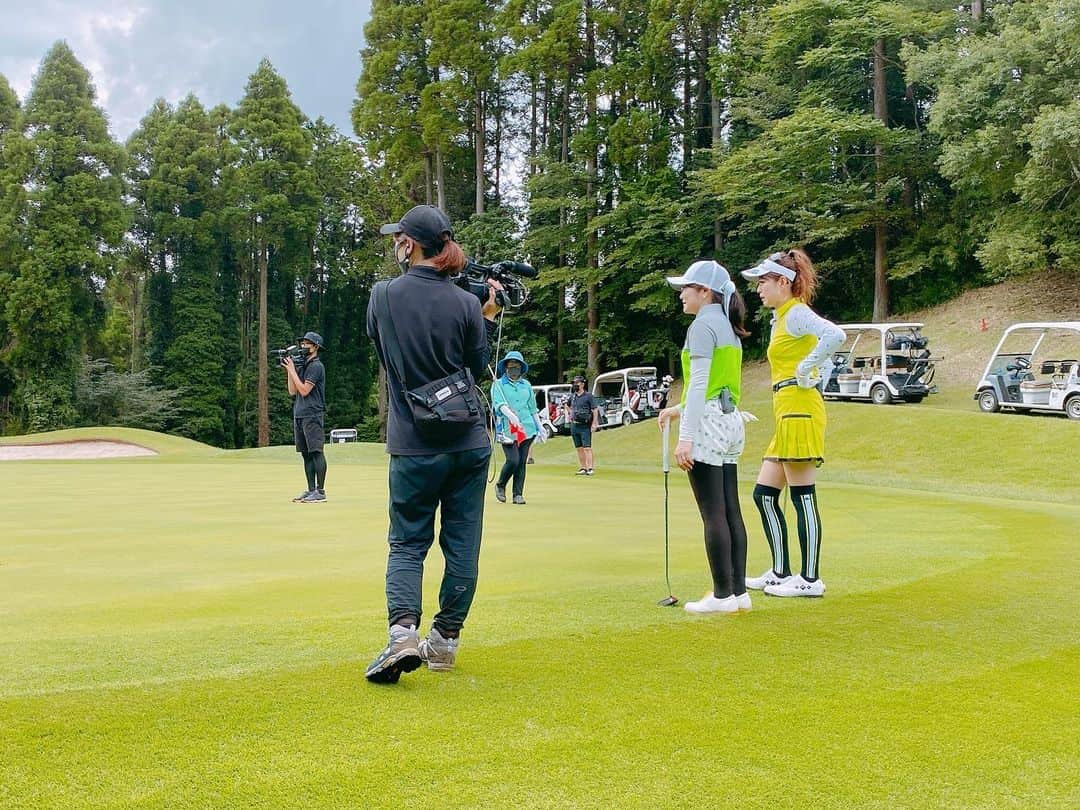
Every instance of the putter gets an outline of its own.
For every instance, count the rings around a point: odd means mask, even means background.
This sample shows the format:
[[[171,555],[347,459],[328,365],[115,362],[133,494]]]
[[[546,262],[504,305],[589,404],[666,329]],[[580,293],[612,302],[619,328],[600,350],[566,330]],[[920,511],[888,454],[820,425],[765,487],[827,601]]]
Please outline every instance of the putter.
[[[670,470],[669,447],[670,422],[666,422],[662,430],[662,466],[664,477],[664,555],[665,577],[668,588],[669,595],[657,602],[657,606],[677,606],[679,599],[672,594],[669,571],[669,524],[668,513],[669,489],[668,482]]]

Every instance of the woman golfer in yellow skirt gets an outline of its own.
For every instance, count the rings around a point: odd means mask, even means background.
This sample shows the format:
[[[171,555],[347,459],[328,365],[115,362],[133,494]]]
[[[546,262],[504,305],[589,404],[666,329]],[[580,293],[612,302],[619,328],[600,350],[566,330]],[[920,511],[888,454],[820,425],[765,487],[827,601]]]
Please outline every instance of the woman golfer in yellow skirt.
[[[822,531],[815,486],[817,468],[824,462],[825,409],[822,393],[832,369],[832,355],[845,341],[845,333],[834,324],[818,316],[809,306],[817,290],[817,276],[809,256],[802,250],[794,249],[771,255],[757,266],[742,272],[743,277],[755,283],[763,305],[774,310],[768,354],[773,392],[775,434],[766,450],[753,495],[773,557],[772,567],[759,577],[746,579],[747,588],[763,589],[766,594],[785,597],[820,597],[826,592],[818,570]],[[793,576],[790,568],[786,522],[778,500],[784,487],[788,486],[796,512],[802,563],[800,574]]]

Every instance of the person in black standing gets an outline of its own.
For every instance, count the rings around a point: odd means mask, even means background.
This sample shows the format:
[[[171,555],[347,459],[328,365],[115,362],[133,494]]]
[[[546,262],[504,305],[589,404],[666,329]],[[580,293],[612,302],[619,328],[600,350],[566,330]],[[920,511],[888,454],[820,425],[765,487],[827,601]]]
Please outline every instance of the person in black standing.
[[[322,336],[311,330],[304,335],[299,344],[305,356],[298,370],[291,357],[286,356],[282,364],[285,371],[288,391],[293,397],[294,437],[296,449],[302,455],[307,483],[307,489],[294,498],[293,502],[314,503],[326,501],[325,484],[327,465],[324,452],[325,370],[319,354],[323,346]]]
[[[491,449],[485,413],[479,411],[452,440],[434,440],[419,428],[405,393],[468,369],[471,383],[482,375],[489,361],[489,338],[496,326],[490,319],[496,314],[495,281],[483,307],[478,297],[452,283],[449,276],[463,270],[467,260],[461,247],[454,241],[450,221],[440,209],[423,204],[408,211],[399,221],[382,227],[381,234],[393,235],[395,256],[405,275],[374,286],[367,314],[367,328],[386,373],[389,398],[387,441],[389,460],[389,552],[385,583],[390,641],[365,670],[365,678],[374,683],[396,683],[403,672],[411,672],[426,662],[430,670],[445,671],[454,667],[462,627],[476,592],[486,481]],[[437,510],[440,514],[439,544],[446,562],[439,597],[439,608],[426,639],[419,639],[417,628],[421,618],[421,589],[424,561],[432,544]]]
[[[594,462],[592,446],[592,433],[599,429],[599,407],[591,393],[586,390],[586,380],[584,376],[579,375],[574,377],[572,383],[573,387],[572,392],[565,402],[566,416],[571,425],[571,435],[579,461],[579,468],[576,474],[583,476],[592,476],[594,472]]]

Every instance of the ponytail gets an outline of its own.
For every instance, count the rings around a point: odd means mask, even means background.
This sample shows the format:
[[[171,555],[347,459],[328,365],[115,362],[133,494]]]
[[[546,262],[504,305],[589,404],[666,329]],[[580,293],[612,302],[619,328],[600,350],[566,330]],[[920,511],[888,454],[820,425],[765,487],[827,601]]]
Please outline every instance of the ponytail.
[[[792,295],[809,305],[815,297],[818,287],[818,276],[811,260],[807,253],[802,248],[793,248],[778,255],[774,260],[786,268],[795,272],[797,277],[791,282]]]
[[[442,244],[438,250],[429,252],[428,248],[423,248],[423,254],[427,264],[440,273],[459,273],[466,267],[467,258],[461,246],[444,233],[442,237]]]
[[[726,309],[729,320],[736,335],[741,338],[749,337],[750,333],[745,327],[746,306],[744,300],[736,288],[729,295],[712,291],[712,303],[719,304],[724,307],[726,297]]]

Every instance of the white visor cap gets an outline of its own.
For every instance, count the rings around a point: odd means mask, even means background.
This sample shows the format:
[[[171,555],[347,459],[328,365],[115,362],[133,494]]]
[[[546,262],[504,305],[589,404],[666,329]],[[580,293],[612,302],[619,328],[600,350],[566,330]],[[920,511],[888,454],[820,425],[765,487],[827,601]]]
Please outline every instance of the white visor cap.
[[[714,260],[702,260],[693,263],[682,276],[666,277],[667,283],[675,289],[679,290],[690,285],[696,285],[704,287],[718,293],[726,292],[729,287],[731,279],[727,269]]]
[[[769,274],[781,275],[790,281],[794,281],[796,277],[796,273],[792,270],[780,264],[771,257],[765,259],[756,266],[741,272],[742,277],[748,280],[753,280]]]

